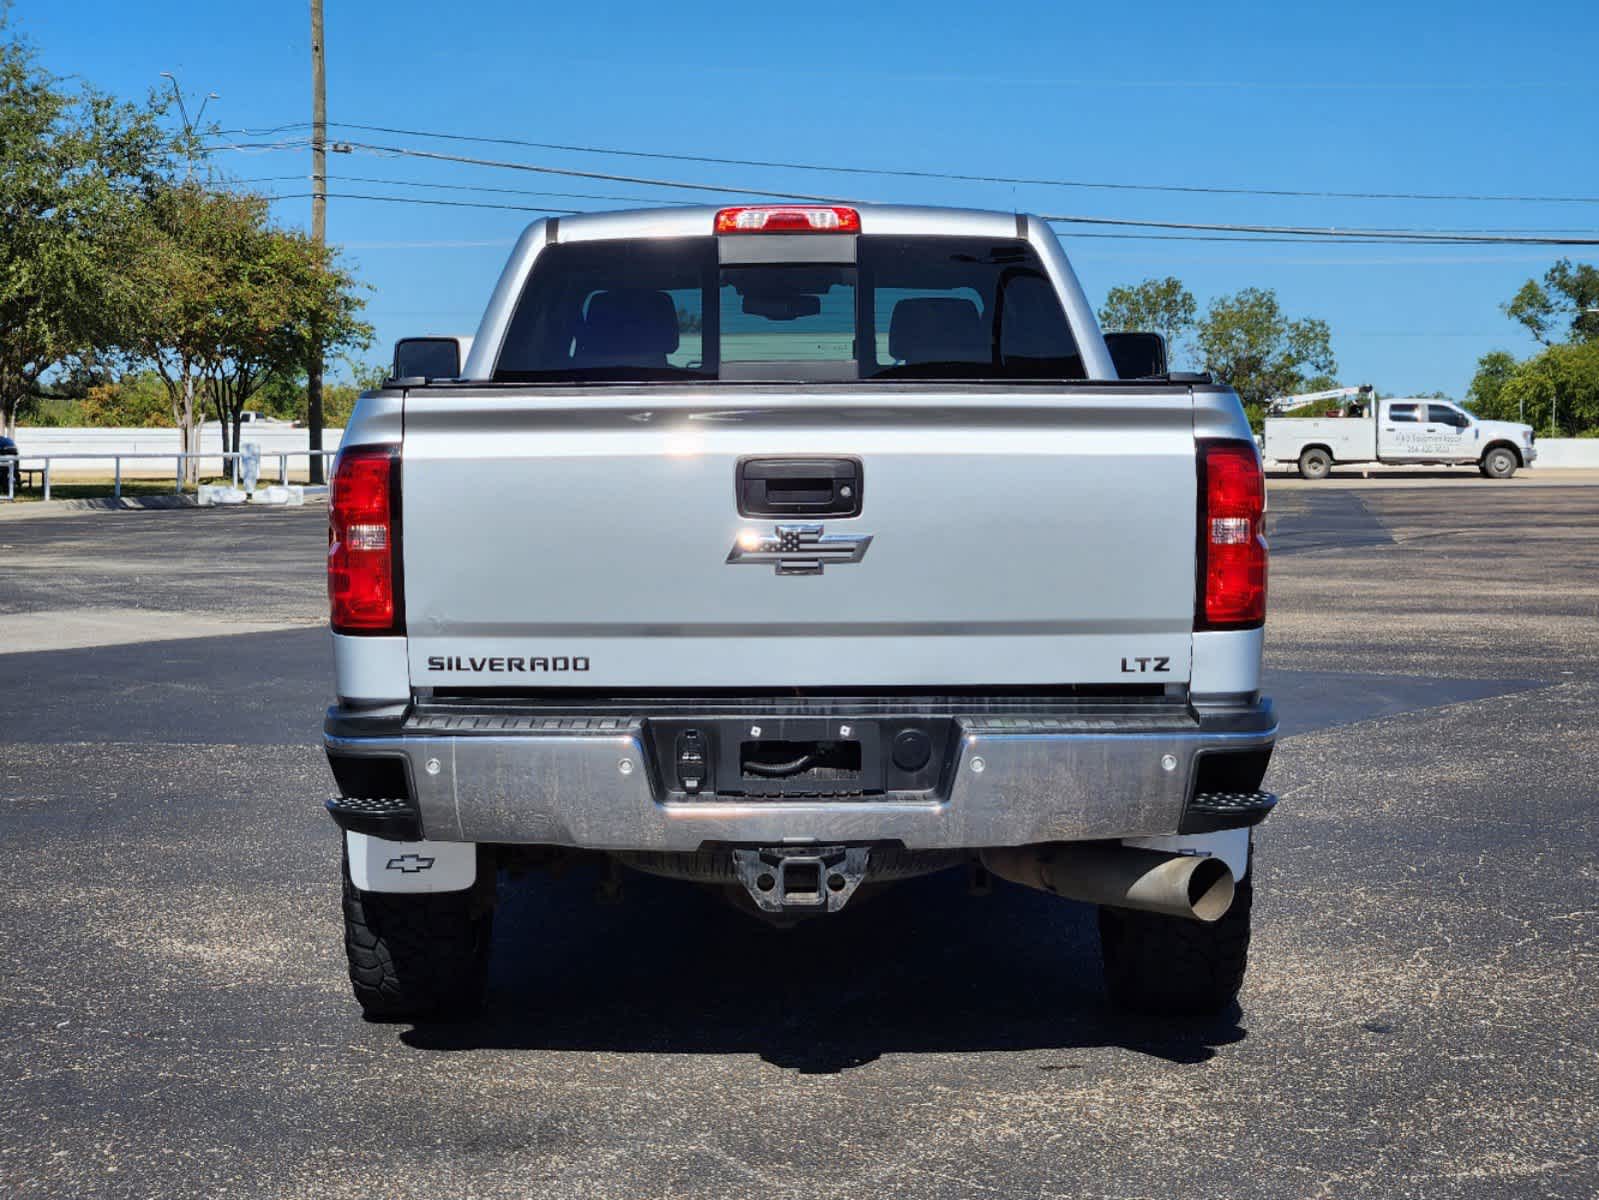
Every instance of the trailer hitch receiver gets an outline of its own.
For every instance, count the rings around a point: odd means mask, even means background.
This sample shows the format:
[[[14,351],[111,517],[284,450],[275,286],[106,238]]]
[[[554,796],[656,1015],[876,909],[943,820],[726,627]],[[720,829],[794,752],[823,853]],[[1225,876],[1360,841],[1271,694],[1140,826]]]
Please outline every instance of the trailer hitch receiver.
[[[817,847],[732,850],[737,875],[756,906],[765,912],[795,916],[836,912],[844,906],[866,876],[870,847]]]

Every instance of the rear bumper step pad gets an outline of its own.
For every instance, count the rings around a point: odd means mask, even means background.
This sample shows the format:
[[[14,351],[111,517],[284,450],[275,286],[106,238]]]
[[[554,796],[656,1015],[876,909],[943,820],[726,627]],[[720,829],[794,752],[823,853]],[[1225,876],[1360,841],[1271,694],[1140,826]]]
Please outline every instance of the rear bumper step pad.
[[[1198,793],[1189,801],[1180,832],[1187,834],[1207,833],[1256,825],[1267,817],[1278,802],[1278,796],[1262,791],[1238,791],[1234,792],[1210,792]]]

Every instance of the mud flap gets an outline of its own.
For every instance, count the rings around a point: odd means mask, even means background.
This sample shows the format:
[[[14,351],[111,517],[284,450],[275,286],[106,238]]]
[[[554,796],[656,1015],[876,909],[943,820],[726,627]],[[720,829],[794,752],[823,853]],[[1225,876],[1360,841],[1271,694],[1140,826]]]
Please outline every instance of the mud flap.
[[[477,871],[477,846],[473,843],[429,841],[394,841],[355,832],[345,832],[351,884],[360,891],[386,893],[433,893],[463,891],[475,885]]]

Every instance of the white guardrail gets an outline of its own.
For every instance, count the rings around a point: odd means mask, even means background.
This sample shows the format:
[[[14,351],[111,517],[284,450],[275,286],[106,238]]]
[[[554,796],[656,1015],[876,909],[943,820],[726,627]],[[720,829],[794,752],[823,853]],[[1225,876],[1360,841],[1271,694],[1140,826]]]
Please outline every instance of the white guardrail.
[[[14,500],[19,474],[38,473],[41,477],[43,501],[51,499],[52,462],[71,461],[81,466],[89,462],[101,463],[111,461],[114,465],[113,497],[120,502],[122,491],[122,460],[173,460],[174,493],[182,493],[187,459],[223,461],[225,468],[230,470],[234,487],[240,481],[240,462],[246,456],[243,451],[189,453],[140,451],[129,453],[103,453],[85,452],[54,454],[29,454],[0,456],[0,472],[6,476],[0,498],[9,501]],[[280,483],[288,484],[288,460],[294,457],[310,459],[312,455],[320,456],[325,466],[337,452],[337,448],[318,450],[281,450],[260,452],[261,460],[278,459]]]
[[[15,470],[8,471],[5,465],[11,456],[0,457],[0,501],[12,498],[24,474],[33,482],[43,482],[47,499],[51,483],[77,482],[90,473],[114,477],[114,494],[120,501],[124,477],[157,477],[148,460],[172,462],[175,491],[182,479],[184,458],[180,432],[172,427],[69,427],[20,426],[15,435],[20,453]],[[263,477],[267,476],[273,459],[277,459],[279,481],[286,483],[290,458],[301,464],[309,461],[309,431],[284,421],[248,421],[241,426],[242,442],[260,447]],[[199,428],[198,473],[230,473],[238,479],[237,451],[223,452],[221,426],[210,420]],[[335,427],[323,430],[324,459],[337,451],[344,429]],[[59,462],[59,472],[49,464]]]
[[[106,460],[105,466],[109,473],[111,456],[150,452],[172,453],[184,450],[180,432],[174,427],[54,427],[21,425],[14,436],[20,451],[27,455],[58,455],[93,452]],[[309,449],[309,430],[286,422],[261,421],[242,423],[242,443],[260,444],[264,456],[270,457],[280,451],[304,451]],[[199,429],[199,444],[193,448],[213,459],[223,452],[221,427],[214,422],[207,422]],[[324,430],[323,448],[334,448],[339,444],[343,429],[330,427]]]

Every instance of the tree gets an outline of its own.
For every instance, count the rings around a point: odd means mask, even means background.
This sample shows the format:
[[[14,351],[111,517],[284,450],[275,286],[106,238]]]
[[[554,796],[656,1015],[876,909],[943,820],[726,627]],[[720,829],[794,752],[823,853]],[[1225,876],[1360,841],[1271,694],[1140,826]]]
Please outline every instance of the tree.
[[[1314,376],[1330,376],[1337,370],[1327,323],[1319,319],[1289,320],[1282,311],[1274,291],[1247,287],[1232,295],[1215,298],[1197,325],[1197,343],[1205,368],[1237,391],[1253,421],[1258,423],[1266,401],[1274,396],[1303,391]]]
[[[219,263],[220,278],[214,299],[220,319],[217,355],[206,365],[210,395],[223,430],[223,449],[239,450],[242,414],[252,397],[272,378],[297,369],[309,359],[314,341],[325,350],[340,351],[370,345],[372,328],[357,318],[362,303],[350,274],[337,264],[333,251],[303,234],[271,227],[267,217],[267,200],[255,197],[228,197],[240,206],[234,217],[245,222],[231,240],[231,255]]]
[[[1514,356],[1507,351],[1492,351],[1479,357],[1477,369],[1467,391],[1465,405],[1483,419],[1505,419],[1520,420],[1519,416],[1507,415],[1501,402],[1502,391],[1506,383],[1516,372],[1518,364]]]
[[[1178,279],[1169,276],[1163,279],[1147,279],[1135,285],[1113,287],[1099,313],[1101,327],[1108,332],[1125,331],[1143,331],[1160,333],[1165,339],[1171,356],[1175,360],[1181,346],[1186,349],[1186,338],[1196,325],[1197,305],[1193,296]]]
[[[40,377],[69,355],[95,345],[104,337],[105,291],[113,258],[104,252],[108,234],[128,204],[135,202],[169,167],[178,142],[159,126],[164,105],[153,99],[141,105],[119,103],[85,88],[70,94],[36,63],[32,46],[9,32],[7,7],[0,5],[0,161],[5,164],[0,173],[0,413],[6,432],[13,433],[19,404],[38,391]]]
[[[124,250],[126,289],[121,298],[119,342],[161,378],[185,453],[197,454],[205,402],[211,402],[225,427],[224,448],[237,447],[240,415],[246,403],[271,375],[304,360],[312,337],[336,346],[366,345],[371,329],[356,318],[361,304],[349,275],[336,265],[329,252],[304,236],[275,229],[268,223],[266,199],[254,195],[211,191],[195,182],[169,185],[152,197],[128,228]],[[190,458],[186,474],[191,483],[197,478],[197,461]]]
[[[164,187],[127,223],[118,255],[124,265],[118,290],[117,341],[131,357],[147,365],[161,378],[185,454],[199,454],[205,383],[211,367],[224,356],[233,315],[221,301],[229,293],[224,276],[237,252],[235,243],[249,231],[253,215],[232,196],[212,193],[191,182]],[[198,461],[186,459],[185,479],[192,483],[198,479]]]
[[[1485,410],[1478,409],[1480,415],[1527,422],[1550,436],[1572,436],[1599,428],[1599,340],[1555,345],[1538,355],[1516,365]]]
[[[0,414],[6,435],[14,435],[18,406],[36,385],[39,375],[64,354],[71,339],[71,314],[64,302],[76,292],[75,277],[85,269],[83,246],[69,222],[58,219],[68,205],[66,167],[77,154],[75,133],[68,128],[69,99],[35,63],[31,46],[10,37],[0,45],[0,159],[6,166],[0,173],[0,348]],[[9,14],[0,9],[0,32],[4,32]]]
[[[1584,342],[1599,339],[1599,269],[1589,264],[1574,264],[1567,258],[1555,263],[1544,275],[1542,281],[1528,280],[1502,308],[1507,315],[1525,327],[1535,339],[1547,347],[1564,338],[1573,342]]]

